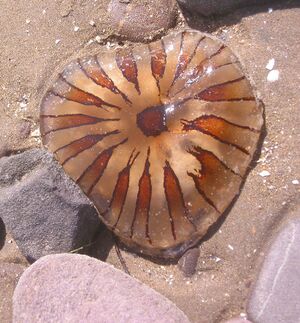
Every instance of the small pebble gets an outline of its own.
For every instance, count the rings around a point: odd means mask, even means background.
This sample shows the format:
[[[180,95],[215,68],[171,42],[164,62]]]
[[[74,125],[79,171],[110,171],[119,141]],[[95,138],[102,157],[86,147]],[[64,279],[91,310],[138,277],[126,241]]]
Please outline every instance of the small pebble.
[[[233,246],[229,244],[228,243],[228,247],[230,250],[234,250]]]
[[[278,80],[279,78],[279,71],[277,70],[272,70],[268,73],[267,80],[267,81],[272,82],[274,82]]]
[[[273,58],[269,60],[266,66],[266,69],[271,70],[274,68],[275,63],[275,59]]]
[[[25,102],[20,102],[20,106],[21,108],[25,108],[27,105],[27,103]]]
[[[75,32],[79,31],[80,28],[77,26],[75,26],[74,29]]]
[[[262,177],[266,177],[270,176],[270,172],[269,172],[265,170],[264,170],[258,174]]]
[[[91,26],[95,26],[96,25],[95,22],[96,21],[90,20],[89,23]]]
[[[292,180],[292,184],[295,185],[299,185],[299,180],[295,179],[296,180]]]
[[[40,129],[39,128],[35,129],[35,130],[31,132],[31,136],[34,137],[39,137],[40,135]]]
[[[60,39],[56,39],[55,42],[56,45],[60,43],[62,41]]]
[[[195,273],[198,261],[199,255],[200,257],[200,252],[199,248],[195,247],[197,248],[192,248],[186,251],[184,255],[179,259],[178,264],[179,267],[183,273],[186,277],[190,277]]]

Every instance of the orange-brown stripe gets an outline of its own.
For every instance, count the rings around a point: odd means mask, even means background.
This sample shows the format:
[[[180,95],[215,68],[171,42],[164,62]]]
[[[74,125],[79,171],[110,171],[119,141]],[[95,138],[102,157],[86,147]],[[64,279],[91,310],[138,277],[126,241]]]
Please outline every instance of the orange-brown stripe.
[[[101,177],[110,159],[115,148],[122,144],[123,144],[128,140],[127,138],[123,140],[123,141],[116,145],[112,146],[109,148],[100,153],[100,155],[87,167],[76,181],[76,182],[83,190],[87,195],[89,195],[94,187],[97,183]]]
[[[236,132],[242,129],[247,130],[254,132],[258,132],[254,129],[250,128],[246,126],[241,126],[228,121],[220,117],[212,115],[204,115],[191,121],[181,119],[183,126],[183,131],[189,131],[194,130],[199,131],[205,134],[209,135],[223,143],[233,146],[238,149],[244,153],[249,155],[249,153],[246,149],[239,145],[234,142],[236,136]]]
[[[84,66],[85,64],[78,59],[77,61],[80,68],[84,74],[98,85],[102,86],[101,87],[109,89],[112,92],[116,94],[120,94],[126,102],[131,103],[131,102],[125,94],[119,90],[112,80],[111,80],[101,66],[96,55],[92,58],[90,58],[94,66],[97,66],[97,69],[93,68],[89,68],[89,66]]]
[[[253,97],[246,97],[236,98],[231,96],[231,92],[236,89],[230,87],[233,84],[245,80],[245,76],[239,78],[222,83],[211,86],[205,89],[196,95],[195,94],[194,99],[198,99],[206,101],[214,102],[221,101],[239,101],[243,100],[248,101],[252,101],[256,99]]]
[[[113,229],[116,227],[121,217],[129,186],[130,170],[132,166],[139,154],[139,152],[134,155],[134,150],[131,155],[125,168],[119,173],[117,181],[115,187],[110,205],[110,211],[118,214],[117,216],[117,220],[113,227]]]
[[[178,216],[178,212],[182,217],[187,217],[187,210],[185,204],[183,195],[179,181],[174,171],[167,160],[164,167],[164,189],[168,207],[171,227],[174,240],[176,240],[175,216]]]
[[[218,186],[217,181],[223,169],[230,170],[227,166],[223,163],[212,153],[199,147],[195,147],[194,150],[189,150],[188,153],[192,154],[201,164],[201,169],[196,171],[196,173],[187,172],[187,173],[194,181],[196,188],[200,194],[205,200],[208,204],[212,206],[216,211],[220,213],[215,204],[213,200],[205,194],[206,188],[209,189],[212,187]]]
[[[145,235],[148,241],[151,243],[151,239],[149,233],[149,215],[150,205],[152,193],[151,176],[149,171],[150,167],[149,157],[150,153],[150,146],[148,150],[143,173],[139,181],[139,188],[137,196],[135,212],[133,221],[131,227],[131,239],[134,232],[134,226],[137,219],[140,222],[142,227],[145,227]]]
[[[61,164],[63,165],[71,159],[75,157],[81,153],[82,152],[90,148],[100,141],[105,137],[109,136],[110,135],[117,134],[120,132],[117,130],[103,134],[89,135],[87,135],[79,139],[73,141],[59,148],[55,151],[54,152],[58,157],[60,161]],[[64,156],[64,158],[59,158],[60,154]]]
[[[194,68],[191,79],[196,79],[199,74],[202,74],[204,70],[203,71],[204,65],[205,63],[222,52],[226,47],[225,45],[222,45],[217,51],[204,59]]]
[[[182,88],[175,93],[174,92],[174,96],[178,95],[181,92],[193,84],[199,79],[200,79],[204,72],[202,69],[202,72],[198,74],[196,72],[195,76],[194,73],[188,81],[188,83],[186,82]],[[235,64],[239,62],[237,61],[232,61],[234,62],[230,62],[218,65],[213,67],[213,72],[214,72],[218,69],[225,66]]]
[[[180,53],[178,58],[178,62],[177,64],[175,73],[173,81],[171,87],[179,77],[186,69],[188,65],[191,61],[195,55],[200,44],[206,37],[204,36],[199,40],[194,50],[191,54],[189,54],[183,50],[184,38],[185,40],[186,35],[190,35],[189,34],[188,32],[183,32],[181,35],[180,49]]]
[[[46,135],[50,133],[51,132],[53,132],[61,130],[74,128],[86,125],[90,125],[102,122],[109,121],[119,121],[119,119],[107,119],[99,118],[82,114],[67,114],[63,115],[41,115],[41,118],[44,119],[43,125],[42,130],[43,128],[43,132],[42,135]]]
[[[186,173],[193,179],[195,186],[198,192],[208,204],[212,207],[219,213],[221,212],[217,209],[217,208],[213,201],[208,197],[202,189],[201,186],[201,181],[200,183],[201,175],[199,174],[195,174],[190,172]]]
[[[151,58],[151,68],[152,74],[156,81],[159,90],[160,92],[159,80],[163,77],[165,70],[167,60],[167,56],[166,54],[164,44],[162,39],[160,42],[155,43],[155,48],[153,44],[149,44],[148,47],[150,52]]]
[[[213,158],[219,162],[224,168],[228,170],[233,174],[241,178],[242,178],[242,176],[234,170],[232,169],[227,165],[216,155],[211,151],[206,150],[197,146],[195,146],[194,145],[193,150],[189,150],[188,152],[195,156],[200,162],[202,161],[198,158],[200,153],[205,153]]]
[[[55,95],[68,100],[83,104],[84,105],[94,105],[96,106],[104,109],[103,105],[104,106],[115,108],[119,110],[122,109],[119,107],[114,105],[107,102],[96,96],[77,87],[69,82],[61,75],[60,74],[60,79],[64,82],[70,86],[70,90],[67,92],[63,94],[56,92],[52,89],[53,90],[51,92]]]
[[[209,152],[198,147],[193,151],[187,151],[198,159],[201,164],[201,170],[198,170],[197,174],[189,172],[187,173],[193,180],[196,188],[199,193],[209,205],[213,207],[218,213],[220,213],[212,199],[207,196],[205,192],[205,186],[209,184],[208,182],[210,178],[209,177],[210,173],[214,174],[219,167],[223,167],[217,158]]]
[[[117,64],[123,75],[129,82],[133,83],[138,93],[141,94],[138,82],[138,71],[136,62],[131,49],[121,49],[116,52],[116,60]]]

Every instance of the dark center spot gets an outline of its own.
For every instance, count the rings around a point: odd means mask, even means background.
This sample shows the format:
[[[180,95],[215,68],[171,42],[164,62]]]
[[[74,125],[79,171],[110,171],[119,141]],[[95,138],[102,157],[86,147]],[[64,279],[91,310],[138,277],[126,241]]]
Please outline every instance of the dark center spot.
[[[137,125],[146,136],[156,136],[160,135],[163,131],[167,131],[168,130],[166,124],[166,116],[165,107],[163,106],[155,106],[153,107],[147,108],[141,112],[137,115]]]

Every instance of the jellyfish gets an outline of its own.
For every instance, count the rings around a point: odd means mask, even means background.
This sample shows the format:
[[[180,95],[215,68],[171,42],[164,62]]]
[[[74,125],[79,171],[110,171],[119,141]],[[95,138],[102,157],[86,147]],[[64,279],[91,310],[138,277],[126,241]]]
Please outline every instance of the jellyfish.
[[[239,193],[257,146],[263,123],[263,111],[253,92],[250,82],[244,74],[239,60],[225,44],[210,36],[194,30],[185,30],[170,34],[152,43],[120,48],[75,60],[67,65],[44,96],[41,104],[40,125],[43,144],[52,153],[68,175],[75,181],[94,204],[102,221],[123,243],[137,252],[156,257],[170,258],[179,256],[203,238],[210,226],[219,219]]]

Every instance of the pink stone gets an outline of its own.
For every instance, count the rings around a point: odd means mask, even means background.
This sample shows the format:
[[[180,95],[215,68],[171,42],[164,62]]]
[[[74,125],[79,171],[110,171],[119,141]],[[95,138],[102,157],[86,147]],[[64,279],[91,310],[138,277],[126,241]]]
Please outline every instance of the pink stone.
[[[141,322],[145,323],[160,322],[188,323],[189,321],[185,314],[166,298],[140,282],[109,265],[98,260],[84,255],[66,254],[44,256],[25,271],[18,284],[13,297],[13,315],[14,323],[36,322],[86,322]]]

